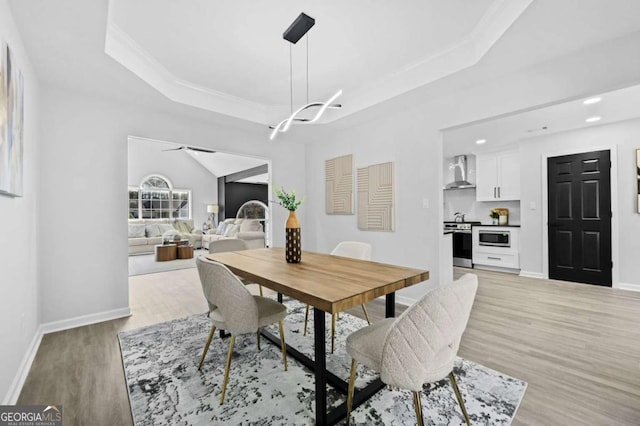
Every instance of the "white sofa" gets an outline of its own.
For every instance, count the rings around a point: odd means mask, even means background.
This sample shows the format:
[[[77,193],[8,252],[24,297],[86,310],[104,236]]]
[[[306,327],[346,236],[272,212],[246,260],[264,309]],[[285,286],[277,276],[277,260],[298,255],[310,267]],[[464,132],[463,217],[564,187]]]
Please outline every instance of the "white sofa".
[[[186,239],[197,249],[202,248],[202,231],[194,228],[193,220],[155,219],[130,219],[128,225],[128,254],[132,254],[153,253],[155,245],[162,244],[164,238],[173,240],[173,236],[177,234]]]
[[[262,225],[259,220],[251,219],[238,219],[235,218],[222,221],[217,228],[210,230],[202,236],[202,246],[207,249],[210,249],[210,245],[220,240],[236,238],[246,242],[249,249],[262,248],[265,246],[265,234]]]

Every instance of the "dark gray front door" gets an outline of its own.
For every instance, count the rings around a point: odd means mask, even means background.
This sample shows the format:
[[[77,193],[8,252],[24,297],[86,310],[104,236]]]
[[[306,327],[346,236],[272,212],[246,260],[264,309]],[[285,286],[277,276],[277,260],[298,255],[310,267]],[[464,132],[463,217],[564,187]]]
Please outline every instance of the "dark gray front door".
[[[548,158],[548,208],[549,278],[607,286],[612,285],[611,232],[611,216],[610,151],[602,151]]]

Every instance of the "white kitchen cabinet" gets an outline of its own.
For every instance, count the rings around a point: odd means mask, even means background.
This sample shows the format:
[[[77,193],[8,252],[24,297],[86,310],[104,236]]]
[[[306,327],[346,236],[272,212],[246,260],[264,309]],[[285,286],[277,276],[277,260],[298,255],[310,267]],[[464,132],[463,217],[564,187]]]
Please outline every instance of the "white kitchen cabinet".
[[[474,226],[472,229],[472,260],[474,268],[498,270],[508,272],[517,272],[520,268],[519,253],[520,249],[519,240],[520,227],[482,226]],[[484,233],[493,234],[497,234],[501,235],[503,240],[508,242],[494,243],[490,237],[484,242],[480,236]]]
[[[478,155],[476,159],[476,197],[477,201],[495,201],[520,200],[520,159],[518,151],[508,151],[499,153]]]

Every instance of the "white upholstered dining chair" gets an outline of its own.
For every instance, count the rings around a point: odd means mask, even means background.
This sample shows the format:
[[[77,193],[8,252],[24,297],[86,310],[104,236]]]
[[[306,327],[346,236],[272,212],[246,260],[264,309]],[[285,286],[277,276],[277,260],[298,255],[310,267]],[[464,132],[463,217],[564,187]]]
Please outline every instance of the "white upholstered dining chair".
[[[350,417],[355,387],[356,363],[360,363],[379,373],[381,381],[390,386],[412,391],[418,425],[423,425],[422,411],[420,393],[424,384],[439,381],[447,377],[449,378],[466,423],[470,425],[469,417],[452,371],[462,336],[467,324],[478,285],[477,275],[466,274],[459,279],[450,284],[434,289],[429,292],[397,318],[386,319],[352,333],[347,339],[347,351],[352,359],[347,401],[347,425]]]
[[[222,239],[214,241],[209,244],[209,253],[215,253],[237,251],[248,250],[249,246],[247,242],[243,240],[235,238],[230,238],[226,239]],[[246,285],[255,283],[248,281],[243,278],[239,277],[240,280]],[[263,289],[261,285],[258,285],[259,291],[260,296],[263,296]]]
[[[286,350],[283,321],[287,314],[287,310],[285,306],[269,298],[252,295],[238,278],[222,264],[209,260],[203,256],[199,256],[196,262],[204,294],[210,309],[209,316],[212,326],[201,357],[198,369],[201,369],[216,329],[226,330],[231,334],[221,394],[220,404],[224,403],[226,388],[228,381],[232,355],[236,336],[244,334],[257,333],[259,339],[260,328],[277,322],[279,327],[281,346],[284,366],[284,370],[287,370]]]
[[[371,260],[371,245],[367,243],[352,241],[343,241],[338,244],[331,253],[331,255],[364,260]],[[334,353],[335,337],[335,325],[338,314],[332,314],[331,331],[331,353]],[[305,312],[305,317],[303,335],[306,336],[310,306],[307,304]],[[365,304],[361,304],[366,320],[369,325],[371,324]]]

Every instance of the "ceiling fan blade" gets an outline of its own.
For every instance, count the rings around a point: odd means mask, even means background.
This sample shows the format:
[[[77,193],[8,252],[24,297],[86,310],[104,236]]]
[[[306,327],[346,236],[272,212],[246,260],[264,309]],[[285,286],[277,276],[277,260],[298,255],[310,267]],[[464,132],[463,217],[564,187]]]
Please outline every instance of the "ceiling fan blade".
[[[214,153],[217,151],[202,148],[187,146],[181,146],[177,148],[162,150],[165,151],[171,151],[184,150],[188,150],[206,153]]]
[[[188,147],[184,147],[184,148],[189,150],[201,152],[206,153],[214,153],[217,151],[201,148],[194,147],[186,146]]]

